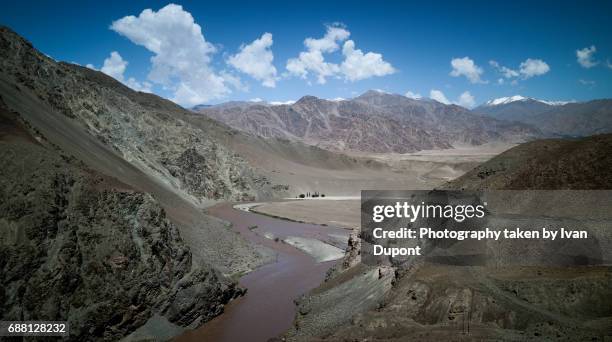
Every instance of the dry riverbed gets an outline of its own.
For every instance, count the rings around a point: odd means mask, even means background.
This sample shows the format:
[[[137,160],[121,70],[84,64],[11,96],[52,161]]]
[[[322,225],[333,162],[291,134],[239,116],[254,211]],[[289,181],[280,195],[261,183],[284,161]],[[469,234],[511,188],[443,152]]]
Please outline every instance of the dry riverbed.
[[[269,216],[300,222],[304,222],[346,228],[355,228],[360,226],[360,201],[359,197],[349,198],[335,199],[331,198],[325,199],[300,199],[274,202],[258,203],[250,208],[251,211]]]

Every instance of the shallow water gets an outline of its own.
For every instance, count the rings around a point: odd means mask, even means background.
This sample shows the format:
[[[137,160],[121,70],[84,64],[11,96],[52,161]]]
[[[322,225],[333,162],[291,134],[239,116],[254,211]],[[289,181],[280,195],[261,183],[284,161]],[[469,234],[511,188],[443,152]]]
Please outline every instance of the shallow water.
[[[249,212],[233,209],[230,204],[222,204],[209,209],[209,214],[233,223],[232,229],[238,232],[250,242],[260,244],[272,249],[277,253],[277,260],[258,269],[240,278],[240,285],[248,289],[247,294],[226,306],[224,313],[197,329],[185,333],[174,340],[179,341],[230,341],[234,342],[247,341],[266,341],[281,334],[291,327],[296,311],[294,299],[316,287],[323,281],[326,271],[333,265],[334,261],[318,263],[309,255],[287,244],[263,237],[264,233],[270,233],[281,239],[290,236],[298,236],[329,241],[329,234],[339,234],[348,236],[348,231],[342,229],[287,221]],[[258,225],[257,234],[248,227]]]

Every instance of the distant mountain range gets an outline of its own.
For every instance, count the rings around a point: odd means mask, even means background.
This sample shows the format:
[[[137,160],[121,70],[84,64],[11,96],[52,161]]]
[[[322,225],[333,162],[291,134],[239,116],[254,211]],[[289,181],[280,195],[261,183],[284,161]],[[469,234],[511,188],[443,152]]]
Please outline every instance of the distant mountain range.
[[[515,96],[497,98],[492,100],[487,101],[483,106],[491,107],[496,106],[507,104],[515,102],[537,102],[552,106],[562,105],[576,101],[550,101],[537,99],[523,96],[519,95],[513,95]]]
[[[385,153],[389,152],[402,153],[428,149],[439,149],[450,148],[455,145],[478,145],[492,141],[521,142],[540,136],[540,132],[531,126],[519,123],[513,123],[475,114],[460,106],[443,104],[429,99],[411,99],[401,95],[371,90],[355,98],[346,100],[326,100],[311,96],[305,96],[293,104],[283,105],[274,105],[263,102],[230,102],[219,105],[193,108],[197,112],[224,123],[234,128],[260,136],[294,140],[336,151],[352,151]]]
[[[612,132],[612,100],[606,99],[581,102],[545,101],[516,95],[492,100],[474,109],[475,113],[486,115],[499,119],[525,123],[538,128],[548,134],[567,136],[585,136]]]

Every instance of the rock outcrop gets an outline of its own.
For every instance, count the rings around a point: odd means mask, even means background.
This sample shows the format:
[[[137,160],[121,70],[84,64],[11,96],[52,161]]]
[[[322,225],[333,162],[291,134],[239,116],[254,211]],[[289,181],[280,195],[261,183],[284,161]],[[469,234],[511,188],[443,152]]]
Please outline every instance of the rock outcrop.
[[[192,254],[183,241],[177,228],[167,219],[165,211],[151,195],[137,191],[114,178],[100,174],[59,150],[14,113],[6,110],[0,100],[0,226],[0,319],[5,320],[67,320],[70,324],[70,340],[117,340],[144,324],[152,315],[159,314],[177,326],[198,325],[221,313],[225,303],[244,292],[210,265],[193,261]]]

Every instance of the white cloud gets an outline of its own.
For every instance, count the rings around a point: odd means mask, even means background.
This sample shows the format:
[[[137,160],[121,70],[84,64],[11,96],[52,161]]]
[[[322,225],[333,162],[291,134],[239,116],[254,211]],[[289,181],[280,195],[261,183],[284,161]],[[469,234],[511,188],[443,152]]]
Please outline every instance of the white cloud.
[[[355,42],[352,40],[347,40],[351,33],[345,28],[337,24],[327,26],[327,31],[323,38],[306,38],[304,42],[307,50],[300,53],[297,58],[292,58],[288,60],[286,64],[287,74],[293,76],[297,76],[307,80],[309,73],[315,75],[319,84],[325,84],[328,77],[339,77],[352,82],[376,76],[383,76],[394,73],[395,71],[391,64],[383,60],[383,56],[378,53],[370,52],[364,53],[360,50],[355,48]],[[342,52],[344,59],[340,65],[326,61],[324,55],[339,51],[341,42],[344,42]]]
[[[248,85],[244,84],[240,78],[240,77],[234,75],[224,70],[219,73],[219,74],[223,79],[225,83],[226,83],[237,90],[244,92],[249,92],[249,88]]]
[[[442,91],[434,89],[433,88],[430,92],[430,98],[441,103],[446,104],[451,104],[451,103],[446,97]]]
[[[310,51],[320,51],[326,53],[334,52],[339,49],[338,43],[346,40],[350,36],[350,32],[340,25],[336,24],[327,26],[327,30],[325,36],[319,39],[309,38],[305,38],[304,44],[308,49]]]
[[[104,60],[103,65],[100,71],[116,79],[121,82],[123,82],[123,75],[127,66],[128,62],[123,60],[120,54],[116,51],[112,51],[109,57]]]
[[[355,44],[353,40],[349,40],[344,43],[343,49],[344,61],[340,64],[340,69],[346,79],[351,81],[355,81],[369,78],[375,76],[384,76],[394,73],[395,71],[391,64],[383,60],[382,55],[374,52],[368,52],[365,54],[360,50],[355,48]]]
[[[456,101],[450,101],[441,90],[432,89],[430,92],[430,98],[439,102],[447,105],[454,104],[464,107],[471,108],[475,106],[475,98],[471,95],[469,91],[466,91],[461,94]]]
[[[183,9],[181,5],[169,4],[156,12],[150,9],[143,10],[139,16],[127,16],[113,22],[110,28],[116,32],[124,36],[134,43],[143,46],[155,55],[151,58],[152,68],[147,78],[153,82],[160,84],[174,92],[172,100],[184,106],[189,107],[228,95],[231,91],[230,86],[236,84],[235,80],[228,80],[222,75],[215,72],[211,66],[212,55],[217,51],[214,45],[206,41],[202,33],[201,27],[195,21],[191,14]]]
[[[523,78],[523,79],[527,79],[535,76],[539,76],[547,73],[550,69],[548,64],[542,60],[538,59],[533,59],[529,58],[520,64],[519,71]]]
[[[610,69],[612,69],[612,62],[611,64],[610,60],[606,60],[606,66]]]
[[[272,88],[276,87],[277,71],[273,64],[273,54],[271,50],[273,39],[271,33],[264,33],[260,38],[255,40],[251,44],[240,46],[240,52],[228,58],[228,63],[235,68],[247,74],[257,80],[262,82],[263,86]]]
[[[405,95],[405,97],[407,97],[413,99],[420,99],[422,98],[421,94],[417,93],[413,93],[412,91],[407,91]]]
[[[493,60],[489,61],[489,64],[501,74],[504,78],[513,80],[509,83],[513,85],[519,84],[517,78],[521,78],[524,80],[535,76],[539,76],[547,73],[550,69],[547,63],[542,60],[538,59],[533,59],[529,58],[520,64],[518,71],[501,65],[497,61]],[[497,82],[500,84],[505,84],[504,79],[500,78]]]
[[[319,39],[307,38],[304,43],[308,50],[301,52],[297,58],[292,58],[287,61],[286,68],[289,74],[294,76],[298,76],[304,79],[308,77],[309,72],[316,74],[318,84],[326,84],[326,78],[337,74],[340,70],[338,65],[326,62],[323,53],[330,53],[339,50],[338,43],[344,41],[350,36],[350,32],[342,27],[336,26],[327,26],[327,31],[324,37]]]
[[[118,81],[123,83],[127,86],[135,90],[150,93],[152,85],[148,82],[138,82],[135,78],[131,77],[126,80],[124,74],[128,64],[117,51],[111,51],[110,56],[105,59],[102,67],[98,70],[114,78]],[[97,71],[98,69],[92,64],[87,64],[86,67]]]
[[[138,82],[135,78],[131,77],[130,77],[123,83],[134,90],[149,93],[153,92],[152,91],[152,84],[148,82]]]
[[[493,67],[499,72],[506,78],[510,78],[517,77],[520,75],[517,71],[504,66],[502,66],[497,62],[493,60],[492,60],[488,63]]]
[[[590,68],[596,66],[599,62],[595,61],[593,58],[596,51],[596,48],[593,44],[592,46],[577,50],[576,51],[577,62],[583,67],[586,68]]]
[[[460,106],[467,108],[473,108],[475,105],[475,100],[474,96],[471,95],[469,91],[464,91],[459,97],[456,103]]]
[[[451,65],[453,69],[449,74],[454,77],[464,76],[472,83],[488,83],[482,80],[481,76],[483,72],[483,69],[476,65],[473,60],[466,56],[462,58],[455,58],[451,60]]]

